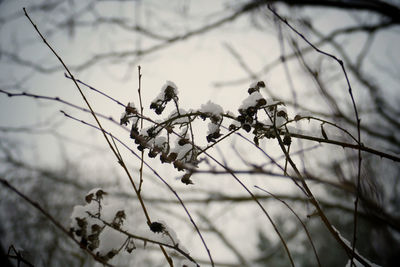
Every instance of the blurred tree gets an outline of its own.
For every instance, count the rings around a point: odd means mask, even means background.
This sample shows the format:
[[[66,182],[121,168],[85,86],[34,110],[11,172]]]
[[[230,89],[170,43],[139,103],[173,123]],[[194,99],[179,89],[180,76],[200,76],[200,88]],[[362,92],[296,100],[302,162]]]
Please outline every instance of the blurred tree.
[[[273,99],[282,101],[293,114],[311,114],[348,130],[355,136],[359,133],[363,144],[395,157],[400,154],[398,77],[399,71],[397,45],[399,39],[400,6],[397,1],[342,0],[338,1],[288,0],[277,1],[245,0],[235,2],[215,1],[200,4],[187,1],[172,1],[167,4],[156,1],[125,1],[111,0],[93,1],[54,0],[29,2],[26,8],[35,19],[49,42],[62,51],[73,73],[99,73],[99,68],[113,76],[113,66],[117,65],[124,79],[134,74],[138,63],[153,61],[171,48],[195,38],[217,37],[242,71],[242,76],[236,74],[229,80],[213,81],[217,91],[226,88],[243,88],[251,82],[264,79],[268,82],[264,92]],[[362,152],[360,186],[358,190],[359,149],[341,151],[326,144],[322,147],[307,151],[310,140],[304,135],[299,134],[292,139],[299,151],[297,160],[303,174],[310,179],[331,222],[347,240],[352,241],[354,228],[353,201],[357,191],[360,197],[357,250],[368,259],[384,266],[395,266],[399,260],[400,207],[399,202],[400,186],[398,180],[400,173],[398,162]],[[11,94],[34,90],[31,83],[64,70],[46,53],[31,28],[19,32],[16,27],[26,22],[19,3],[12,1],[0,1],[0,30],[5,37],[0,42],[0,83],[1,101]],[[38,201],[60,221],[67,221],[72,207],[90,189],[99,185],[81,178],[82,174],[69,172],[79,167],[68,165],[61,170],[49,169],[14,154],[16,148],[2,145],[1,176],[9,180],[33,199]],[[18,243],[30,244],[24,249],[40,256],[46,266],[91,264],[89,257],[76,253],[75,244],[66,242],[29,207],[17,202],[17,197],[1,189],[7,197],[1,199],[1,216],[7,236],[2,242],[5,247]],[[220,230],[215,225],[218,212],[211,212],[200,220],[207,231],[218,239],[217,243],[232,254],[237,263],[230,263],[228,257],[216,265],[241,266],[247,262],[270,266],[287,266],[284,252],[275,237],[268,236],[260,228],[258,240],[258,252],[244,258],[237,248],[242,242],[230,243],[231,229]],[[292,205],[309,228],[323,266],[339,266],[347,262],[344,251],[328,233],[316,216],[306,217],[314,212],[297,194],[281,194],[280,198]],[[198,186],[188,192],[184,189],[178,191],[187,202],[218,210],[223,209],[230,210],[228,203],[252,205],[252,197]],[[310,248],[309,241],[292,215],[288,211],[274,217],[279,223],[293,253],[296,265],[303,266],[315,265],[315,259]],[[48,121],[20,128],[13,127],[7,122],[0,128],[2,140],[16,139],[16,132],[21,132],[24,139],[41,132],[45,127],[55,137],[64,142],[64,133],[53,113]],[[248,48],[223,34],[230,31],[251,31],[260,36],[272,33],[278,46],[275,53],[260,50],[248,52]],[[311,123],[302,127],[312,128],[322,143],[337,140],[338,136],[349,143],[354,142],[326,123]],[[145,200],[157,207],[161,212],[175,214],[170,206],[180,204],[166,197],[162,198],[155,189],[155,194],[146,196]],[[336,61],[321,51],[327,51],[344,62],[361,121],[359,129],[342,70]],[[262,165],[266,161],[243,156],[236,149],[232,154],[239,157],[248,174],[252,172],[255,164]],[[3,106],[2,114],[15,113],[11,120],[18,121],[17,115],[25,107]],[[257,196],[269,207],[282,204],[260,192]],[[262,63],[254,63],[253,54],[259,54]],[[29,101],[46,98],[30,95]],[[50,101],[60,101],[51,94]],[[122,199],[126,197],[120,185]],[[74,197],[58,199],[60,195]],[[78,49],[83,53],[73,56]],[[100,110],[105,114],[111,114],[106,110]]]

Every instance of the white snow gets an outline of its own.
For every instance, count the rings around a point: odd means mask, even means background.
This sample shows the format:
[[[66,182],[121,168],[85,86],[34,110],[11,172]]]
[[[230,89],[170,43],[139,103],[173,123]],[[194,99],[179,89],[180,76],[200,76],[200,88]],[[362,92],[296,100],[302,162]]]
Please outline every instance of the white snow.
[[[147,130],[150,128],[144,128],[140,130],[139,131],[139,135],[144,137],[148,137],[149,136]]]
[[[102,205],[101,214],[101,218],[105,221],[111,223],[115,217],[116,213],[121,210],[124,210],[123,207],[122,203],[119,203],[115,202],[113,203],[108,204],[104,204]]]
[[[95,224],[104,225],[101,221],[93,217],[94,216],[98,215],[99,209],[99,203],[96,201],[92,201],[84,205],[78,205],[74,206],[70,217],[71,221],[70,226],[75,229],[81,228],[77,224],[76,218],[84,219],[86,220],[88,229],[90,229],[91,225]],[[104,220],[111,223],[115,217],[116,213],[121,210],[123,210],[123,203],[119,202],[112,201],[108,199],[103,199],[101,202],[100,217]],[[97,198],[96,197],[96,193],[102,188],[94,188],[87,193],[86,196],[93,194],[93,199]]]
[[[349,247],[352,247],[351,243],[345,238],[341,235],[339,231],[332,225],[332,227],[338,235],[343,242]],[[360,255],[356,249],[355,252],[372,267],[380,267],[380,266],[373,263],[368,260]],[[355,262],[356,267],[363,267],[364,265],[358,261],[359,260],[354,259],[354,264]],[[345,267],[351,267],[351,262],[350,258]]]
[[[297,115],[303,118],[306,117],[312,117],[312,113],[308,111],[303,111],[297,114]]]
[[[165,232],[169,233],[168,234],[166,238],[166,243],[167,243],[174,246],[178,244],[180,242],[175,231],[166,224],[163,220],[159,220],[159,222],[163,224],[165,228]]]
[[[269,107],[270,106],[276,105],[282,102],[275,100],[271,99],[273,98],[269,98],[265,101],[267,101]]]
[[[287,113],[287,111],[285,107],[281,105],[277,107],[277,113],[280,113],[278,112],[283,111],[286,115]]]
[[[157,103],[159,101],[164,101],[165,91],[168,87],[169,86],[173,88],[175,95],[178,95],[178,88],[174,83],[170,81],[166,81],[166,83],[162,86],[161,91],[157,97],[151,102],[153,103]]]
[[[264,98],[260,92],[256,91],[257,92],[254,92],[246,98],[243,101],[240,107],[239,106],[239,110],[246,110],[247,108],[256,106],[256,105],[259,100]]]
[[[167,142],[167,138],[164,136],[157,136],[154,140],[154,146],[162,148],[160,147],[164,147],[165,143]]]
[[[290,133],[299,134],[304,134],[304,131],[298,127],[295,127],[288,125],[287,128]]]
[[[133,125],[137,124],[138,120],[139,122],[139,117],[133,117],[129,119],[131,121]]]
[[[215,132],[219,129],[219,125],[213,123],[209,123],[208,126],[208,130],[207,134],[211,134]]]
[[[256,81],[252,83],[249,85],[249,88],[256,88],[258,82]]]
[[[98,220],[89,215],[89,213],[93,215],[94,215],[99,212],[98,211],[98,207],[97,202],[93,201],[91,203],[84,205],[86,206],[78,205],[74,206],[73,210],[70,217],[71,221],[70,223],[70,227],[75,229],[80,229],[80,227],[78,226],[76,218],[83,219],[87,222],[87,229],[91,229],[91,225],[98,223]]]
[[[85,207],[80,205],[77,205],[73,207],[73,210],[71,216],[70,215],[71,222],[70,226],[74,228],[78,227],[77,226],[77,223],[75,219],[76,218],[83,218],[87,217],[87,215]]]
[[[93,195],[95,196],[97,192],[101,190],[102,191],[103,191],[102,188],[93,188],[95,189],[91,189],[86,195],[94,194]]]
[[[210,101],[209,100],[206,104],[202,104],[199,110],[200,112],[205,113],[211,114],[219,117],[220,116],[224,113],[223,109],[221,106]]]
[[[163,86],[161,90],[162,93],[163,91],[163,94],[168,86],[169,86],[173,88],[174,90],[174,92],[177,96],[178,94],[178,88],[174,82],[170,81],[167,80],[165,84]]]
[[[359,260],[354,259],[354,263],[356,267],[363,267],[366,265],[364,265],[358,261]],[[370,262],[364,258],[363,259],[372,267],[381,267],[380,265],[376,265],[376,264]],[[346,267],[351,267],[351,261],[349,258],[349,260],[345,266]]]
[[[108,227],[106,227],[101,233],[99,237],[99,246],[97,250],[100,254],[104,255],[113,250],[113,249],[118,250],[123,244],[127,238],[125,235],[118,231],[112,228]]]
[[[231,124],[232,124],[237,127],[240,128],[241,127],[241,123],[239,121],[233,120],[232,120]]]
[[[179,113],[175,110],[172,112],[171,113],[168,117],[169,119],[180,115],[184,115],[188,113],[185,109],[183,109],[179,108]],[[174,119],[174,123],[185,123],[189,122],[189,118],[187,117],[180,117],[182,118]]]
[[[236,115],[231,111],[227,111],[226,114],[227,115],[232,117],[236,117]]]
[[[191,144],[186,144],[183,146],[179,146],[179,145],[175,147],[175,152],[179,153],[178,154],[177,158],[178,160],[182,160],[186,157],[188,159],[190,159],[191,155],[191,153],[188,154],[188,153],[193,147],[193,145]]]
[[[96,202],[92,201],[91,203],[84,205],[86,206],[78,205],[74,206],[73,210],[70,217],[71,219],[71,227],[73,227],[76,225],[76,221],[75,218],[82,218],[80,219],[86,218],[90,218],[88,212],[93,215],[97,213],[98,211],[98,206]]]
[[[276,127],[278,128],[282,126],[282,125],[286,123],[286,119],[283,117],[278,117],[277,115],[275,122]]]

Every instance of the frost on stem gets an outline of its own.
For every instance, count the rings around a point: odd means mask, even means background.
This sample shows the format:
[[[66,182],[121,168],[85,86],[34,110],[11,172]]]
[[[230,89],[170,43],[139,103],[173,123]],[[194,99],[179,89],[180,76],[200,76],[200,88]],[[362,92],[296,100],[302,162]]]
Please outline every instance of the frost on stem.
[[[332,227],[338,235],[341,240],[349,247],[352,247],[350,242],[344,237],[341,234],[333,225]],[[380,267],[380,266],[371,262],[365,258],[360,255],[362,259],[372,267]],[[365,265],[361,263],[356,259],[354,257],[353,261],[356,267],[362,267]],[[351,260],[350,258],[345,267],[352,267]],[[354,251],[358,254],[360,253],[356,250]]]
[[[93,251],[98,258],[106,262],[119,253],[122,247],[130,253],[135,247],[133,241],[115,229],[121,229],[122,226],[126,217],[125,212],[118,203],[110,203],[106,204],[103,200],[107,193],[100,188],[96,188],[87,193],[85,197],[86,205],[76,205],[73,209],[71,216],[70,232],[74,238],[78,239],[82,248],[85,248]],[[107,226],[107,225],[103,222],[106,222],[113,227]]]

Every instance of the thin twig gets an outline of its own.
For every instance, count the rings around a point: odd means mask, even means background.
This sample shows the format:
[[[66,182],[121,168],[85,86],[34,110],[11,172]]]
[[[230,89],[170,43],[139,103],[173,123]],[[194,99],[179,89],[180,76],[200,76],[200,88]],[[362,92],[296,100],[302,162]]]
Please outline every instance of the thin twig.
[[[123,160],[113,146],[107,136],[105,131],[95,113],[82,90],[72,74],[69,69],[61,58],[57,53],[47,41],[41,33],[36,25],[31,19],[28,14],[25,8],[23,8],[25,15],[33,26],[43,41],[46,45],[52,52],[57,58],[69,75],[74,83],[84,101],[88,107],[91,113],[103,135],[108,145],[122,167],[127,175],[136,194],[138,198],[147,221],[147,223],[150,227],[151,221],[147,209],[139,192],[126,165]],[[160,248],[161,250],[166,257],[167,260],[170,264],[170,259],[166,254],[164,249],[161,245]]]
[[[169,184],[166,180],[162,178],[158,172],[150,165],[145,161],[144,160],[144,165],[152,171],[154,175],[156,175],[163,183],[175,196],[185,211],[200,238],[202,242],[204,247],[206,250],[210,260],[211,265],[214,266],[214,262],[209,249],[202,234],[201,233],[197,225],[194,221],[189,211],[181,198],[178,194]],[[102,130],[97,126],[89,123],[83,120],[78,119],[68,114],[63,111],[59,111],[62,113],[67,117],[71,119],[98,130]],[[114,137],[115,140],[122,145],[129,151],[138,159],[140,159],[140,156],[126,144],[116,137]],[[110,133],[106,131],[104,131],[105,134],[110,135]],[[143,198],[138,199],[143,201]]]
[[[364,145],[352,144],[340,141],[338,141],[311,136],[295,133],[290,133],[291,137],[314,141],[321,143],[326,143],[343,147],[354,149],[360,149],[364,152],[367,152],[373,154],[382,158],[386,158],[396,162],[400,162],[400,157],[393,154],[386,153],[382,151],[368,147]],[[84,108],[64,100],[58,97],[52,97],[34,94],[24,92],[22,93],[12,93],[6,90],[0,89],[0,93],[5,94],[10,97],[30,97],[38,99],[42,99],[59,102],[80,110],[90,113],[90,110]],[[169,122],[182,117],[198,116],[203,113],[196,112],[194,113],[190,113],[184,114],[180,116],[175,116],[168,119],[168,123]],[[120,126],[119,122],[116,122],[112,117],[101,114],[102,113],[95,112],[96,116],[106,119]],[[143,116],[143,120],[144,119],[154,124],[161,125],[150,118]],[[308,118],[317,120],[324,121],[320,119],[313,117]],[[328,124],[332,124],[331,122],[326,121],[324,122]],[[340,127],[334,124],[333,124],[334,127]],[[210,147],[215,145],[214,142]],[[244,137],[240,133],[236,133],[238,134]],[[253,141],[247,140],[251,143]],[[233,117],[227,117],[231,119]],[[281,134],[285,134],[282,131]],[[126,128],[122,128],[126,130]]]
[[[142,102],[141,87],[141,80],[142,76],[141,71],[141,66],[138,66],[138,94],[140,106],[140,113],[141,117],[140,120],[141,130],[143,130],[143,110],[144,110]],[[144,150],[142,150],[141,155],[141,161],[140,165],[139,174],[140,178],[138,190],[140,194],[143,182],[143,172],[144,154]]]
[[[91,251],[87,248],[81,246],[79,241],[75,239],[72,235],[70,235],[69,231],[62,226],[53,216],[44,209],[36,202],[31,199],[16,188],[10,184],[7,180],[1,177],[0,178],[0,183],[15,193],[26,201],[36,209],[50,221],[59,229],[65,234],[79,246],[82,248],[89,254],[93,257],[93,259],[105,265],[106,266],[112,266],[112,265],[104,261],[100,258],[99,258]]]
[[[343,72],[348,88],[348,92],[350,96],[354,111],[356,121],[357,129],[358,144],[361,148],[361,132],[360,128],[361,120],[359,116],[352,89],[348,75],[343,61],[332,54],[326,52],[318,48],[312,43],[302,34],[293,27],[288,21],[278,14],[274,8],[268,3],[267,7],[274,15],[276,17],[286,25],[310,46],[317,52],[323,55],[331,58],[337,62],[340,66]],[[357,187],[356,198],[354,204],[355,208],[354,215],[354,227],[353,236],[352,253],[350,258],[352,267],[354,264],[354,258],[357,236],[356,238],[357,230],[357,215],[358,205],[360,190],[361,168],[362,157],[361,154],[361,150],[359,147],[358,152],[358,162],[357,183]]]
[[[343,240],[337,231],[332,225],[327,217],[323,211],[317,200],[308,186],[305,179],[298,169],[296,165],[288,153],[277,129],[275,124],[276,112],[275,108],[274,117],[273,119],[270,114],[266,113],[269,116],[270,120],[274,122],[274,126],[273,128],[280,147],[282,151],[286,156],[288,161],[298,177],[306,193],[307,198],[309,199],[310,203],[314,205],[321,219],[328,230],[335,239],[343,248],[346,252],[350,259],[353,256],[361,263],[368,267],[371,265],[362,257],[356,252],[354,254],[352,247],[349,247]]]
[[[319,266],[321,267],[320,259],[319,258],[315,247],[310,234],[305,224],[304,223],[297,214],[290,206],[290,205],[285,202],[285,201],[281,199],[277,196],[266,190],[257,186],[254,187],[270,195],[275,199],[279,201],[285,205],[295,216],[301,224],[303,228],[304,229],[312,247],[313,251],[317,261],[318,265]]]
[[[205,153],[206,155],[221,167],[225,169],[245,190],[257,204],[261,209],[262,211],[266,216],[273,227],[275,232],[276,232],[283,246],[291,264],[291,266],[295,267],[293,259],[289,250],[287,244],[276,225],[269,214],[258,200],[256,197],[244,183],[237,177],[235,173],[234,173],[227,167],[221,163],[211,155],[206,152]]]

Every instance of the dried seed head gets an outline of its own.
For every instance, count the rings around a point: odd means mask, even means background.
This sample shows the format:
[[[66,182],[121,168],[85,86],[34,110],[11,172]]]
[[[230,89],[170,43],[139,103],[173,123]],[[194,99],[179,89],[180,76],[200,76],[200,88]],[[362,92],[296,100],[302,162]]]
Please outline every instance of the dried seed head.
[[[257,87],[261,88],[265,88],[266,86],[264,82],[265,81],[260,81],[257,83]]]
[[[189,143],[190,143],[189,139],[185,138],[183,138],[179,140],[178,143],[180,146],[183,146]]]
[[[85,200],[87,203],[91,203],[91,202],[93,198],[93,194],[91,194],[93,193],[89,194],[85,196]]]
[[[241,115],[240,114],[237,118],[237,119],[240,123],[244,123],[245,121],[245,116]]]
[[[131,238],[130,238],[126,246],[125,247],[126,251],[129,253],[131,253],[135,248],[136,250],[136,246],[133,239]]]
[[[173,164],[175,168],[179,171],[181,171],[185,169],[185,166],[183,162],[179,160],[175,160]]]
[[[167,160],[169,163],[174,161],[174,159],[175,161],[178,155],[176,152],[172,152],[168,155]]]
[[[257,102],[256,106],[259,107],[266,105],[267,102],[266,101],[264,98],[261,98],[257,100]]]
[[[242,127],[246,132],[250,132],[251,130],[251,126],[249,124],[244,124]]]
[[[110,259],[114,257],[117,253],[117,251],[116,250],[112,250],[107,253],[107,257]]]
[[[253,139],[253,140],[257,147],[258,145],[259,147],[259,139],[256,135]]]
[[[154,102],[152,102],[150,106],[150,109],[157,109],[158,108],[158,104]]]
[[[150,225],[150,230],[155,233],[160,233],[164,231],[165,230],[165,226],[161,223],[157,222],[152,222]]]
[[[174,88],[168,85],[164,92],[164,99],[165,101],[169,101],[171,100],[176,96]]]
[[[107,193],[101,189],[97,190],[95,194],[96,194],[96,198],[97,200],[101,200],[103,197],[103,195],[107,195]]]
[[[126,106],[125,110],[127,114],[137,114],[137,109],[134,107],[130,106],[130,103],[128,103],[128,106]]]
[[[126,218],[126,214],[125,214],[124,210],[120,210],[116,213],[115,217],[117,218],[124,219]]]
[[[86,220],[83,218],[83,219],[76,217],[75,220],[77,221],[77,225],[81,228],[85,227],[87,224]]]
[[[289,146],[291,143],[291,137],[289,133],[285,133],[285,135],[283,139],[283,144],[287,146]]]
[[[92,232],[99,232],[101,229],[100,225],[96,224],[93,224],[91,227]]]
[[[162,113],[164,109],[165,108],[159,107],[158,106],[155,110],[156,114],[158,115],[162,114]]]
[[[187,185],[192,184],[193,184],[193,182],[190,178],[192,174],[193,173],[187,173],[181,178],[181,182]]]
[[[285,110],[280,110],[277,112],[277,115],[278,117],[282,117],[287,118],[287,114]]]
[[[151,158],[155,158],[156,157],[158,153],[156,149],[151,149],[148,154],[149,157]]]
[[[231,124],[229,126],[229,131],[233,131],[237,129],[239,127],[235,126],[237,125]]]
[[[163,163],[167,162],[167,160],[168,154],[164,152],[162,152],[160,156],[160,161]]]
[[[254,88],[249,88],[248,91],[249,95],[250,95],[255,92],[258,91]]]
[[[124,125],[127,126],[129,122],[129,120],[127,116],[126,115],[125,113],[124,116],[121,117],[120,121],[120,125]]]

